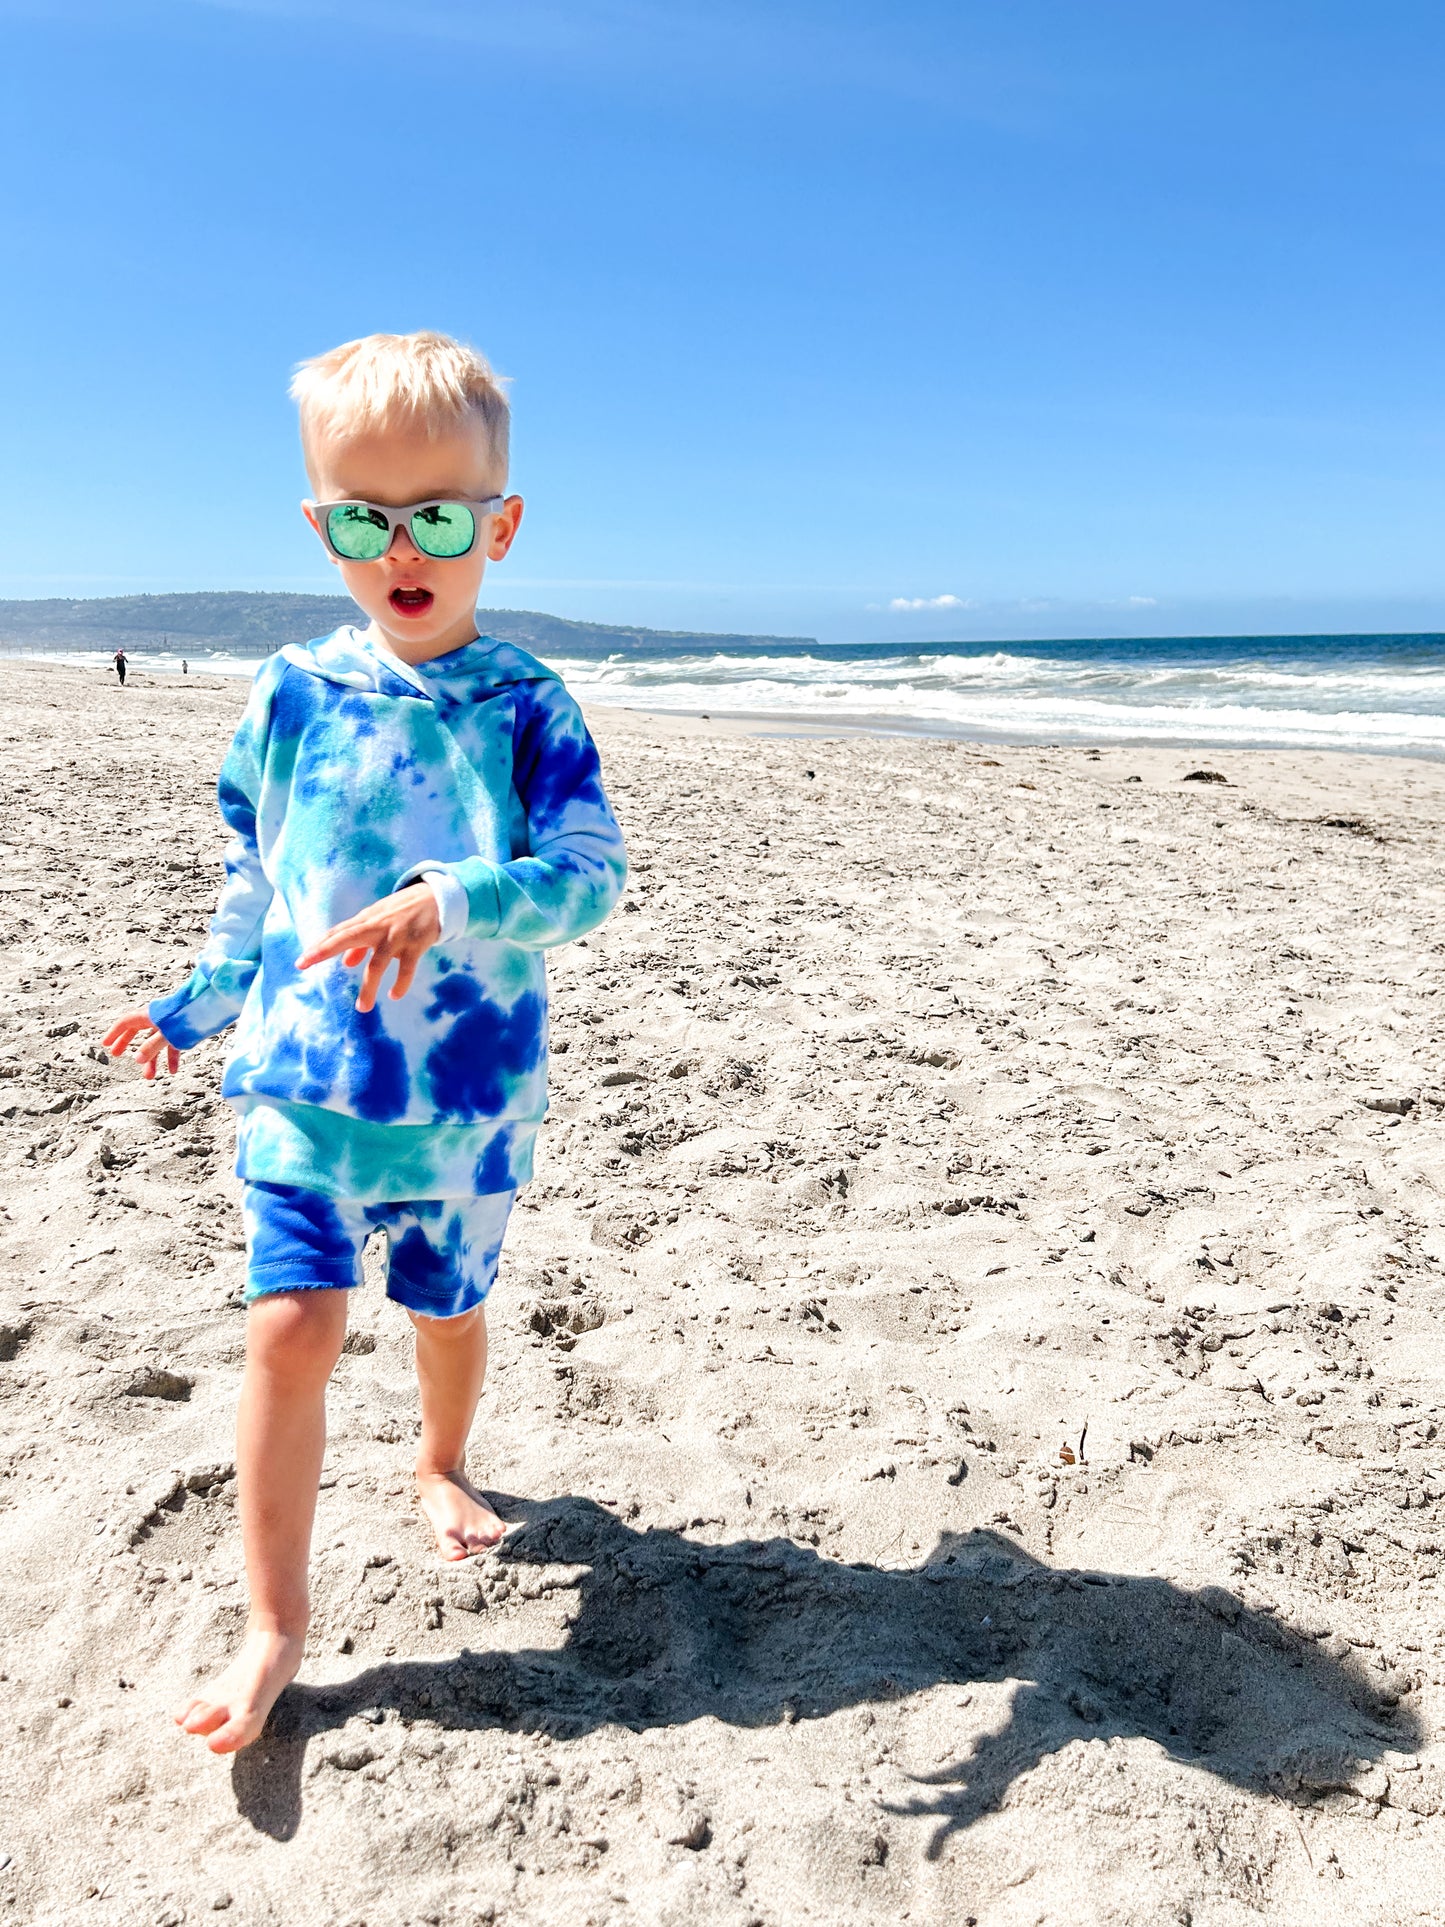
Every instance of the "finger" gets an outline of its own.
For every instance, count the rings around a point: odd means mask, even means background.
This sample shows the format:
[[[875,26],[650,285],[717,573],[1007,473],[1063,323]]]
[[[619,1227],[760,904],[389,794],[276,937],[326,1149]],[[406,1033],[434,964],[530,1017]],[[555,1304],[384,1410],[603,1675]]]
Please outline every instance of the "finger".
[[[366,1013],[373,1009],[386,971],[393,959],[389,950],[378,947],[373,953],[364,973],[356,1007],[361,1012]]]
[[[169,1072],[173,1075],[179,1071],[180,1057],[179,1049],[173,1046],[167,1046],[167,1059]]]
[[[114,1055],[119,1055],[126,1049],[134,1037],[147,1028],[150,1020],[133,1015],[117,1021],[103,1039],[104,1046]]]
[[[308,968],[362,942],[367,948],[381,932],[381,928],[368,913],[362,917],[349,919],[331,928],[298,959],[298,968]]]
[[[336,955],[346,945],[348,937],[331,932],[308,950],[298,959],[297,968],[301,970],[307,969]]]
[[[411,987],[416,971],[418,959],[415,954],[404,954],[399,957],[396,977],[389,994],[392,1000],[398,1000],[405,996]]]
[[[348,967],[356,967],[363,963],[367,957],[371,948],[370,944],[364,944],[347,951],[343,956],[343,964]]]

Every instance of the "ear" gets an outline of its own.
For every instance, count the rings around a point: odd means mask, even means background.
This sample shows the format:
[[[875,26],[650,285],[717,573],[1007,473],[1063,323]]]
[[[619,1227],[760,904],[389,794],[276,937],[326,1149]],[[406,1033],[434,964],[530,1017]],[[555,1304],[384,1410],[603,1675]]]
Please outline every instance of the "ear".
[[[308,498],[303,500],[300,505],[304,517],[316,533],[321,537],[321,526],[315,502]],[[331,554],[323,540],[323,548],[328,560],[333,566],[337,566],[337,558]]]
[[[524,505],[521,496],[512,495],[506,498],[501,510],[492,516],[487,551],[488,559],[495,562],[505,558],[516,536],[522,518]]]

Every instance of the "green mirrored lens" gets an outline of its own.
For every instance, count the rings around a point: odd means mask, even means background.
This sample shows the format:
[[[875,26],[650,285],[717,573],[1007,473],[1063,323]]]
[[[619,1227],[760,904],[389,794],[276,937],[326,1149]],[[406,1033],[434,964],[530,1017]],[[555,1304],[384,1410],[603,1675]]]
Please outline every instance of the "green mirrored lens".
[[[348,560],[369,561],[378,559],[386,553],[390,542],[390,531],[385,517],[363,504],[344,504],[329,511],[327,525],[328,533],[335,549]]]
[[[441,503],[421,510],[411,518],[410,529],[413,541],[422,553],[435,558],[452,558],[468,553],[475,539],[475,520],[471,510],[459,503]]]

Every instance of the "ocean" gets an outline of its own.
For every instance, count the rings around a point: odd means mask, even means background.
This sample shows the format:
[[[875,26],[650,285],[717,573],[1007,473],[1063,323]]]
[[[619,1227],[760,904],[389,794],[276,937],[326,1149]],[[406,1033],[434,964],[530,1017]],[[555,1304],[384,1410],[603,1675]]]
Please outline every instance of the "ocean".
[[[713,652],[698,647],[650,646],[550,658],[583,702],[643,710],[750,720],[771,731],[806,725],[1020,743],[1331,748],[1445,758],[1445,634],[1362,636],[1189,638],[986,644],[971,643],[758,645]],[[259,658],[200,650],[190,655],[192,671],[254,675]],[[136,670],[179,671],[179,654],[137,649],[132,658]],[[57,652],[51,659],[106,667],[107,654]]]

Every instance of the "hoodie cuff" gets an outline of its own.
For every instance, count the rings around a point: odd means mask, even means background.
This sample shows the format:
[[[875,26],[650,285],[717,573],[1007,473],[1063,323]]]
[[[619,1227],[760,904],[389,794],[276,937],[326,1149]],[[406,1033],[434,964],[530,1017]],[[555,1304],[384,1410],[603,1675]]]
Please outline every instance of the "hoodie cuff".
[[[445,942],[455,941],[466,934],[469,917],[469,902],[465,888],[452,872],[438,864],[428,864],[424,862],[406,872],[396,886],[399,890],[416,881],[426,882],[436,902],[440,926],[438,941]]]
[[[200,967],[180,990],[151,1001],[147,1007],[147,1015],[169,1045],[179,1050],[190,1049],[235,1021],[245,1000],[246,992],[255,969],[253,964],[249,973],[232,971],[228,973],[232,981],[217,983]],[[240,975],[245,981],[233,981]]]

